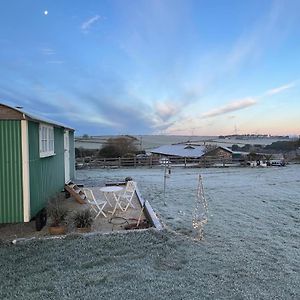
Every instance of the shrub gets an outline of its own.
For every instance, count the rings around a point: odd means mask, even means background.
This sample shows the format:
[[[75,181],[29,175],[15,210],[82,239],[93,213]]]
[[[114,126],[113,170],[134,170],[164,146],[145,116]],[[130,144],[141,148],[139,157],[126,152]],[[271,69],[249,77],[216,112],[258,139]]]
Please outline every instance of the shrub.
[[[74,214],[73,219],[74,225],[78,228],[86,228],[91,227],[92,223],[93,223],[93,219],[91,213],[89,209],[87,209],[85,210],[78,211]]]
[[[60,200],[61,202],[61,197],[57,195],[57,196],[54,197],[48,202],[47,211],[48,216],[51,218],[51,226],[56,227],[61,225],[65,222],[68,212],[66,208],[61,205]]]

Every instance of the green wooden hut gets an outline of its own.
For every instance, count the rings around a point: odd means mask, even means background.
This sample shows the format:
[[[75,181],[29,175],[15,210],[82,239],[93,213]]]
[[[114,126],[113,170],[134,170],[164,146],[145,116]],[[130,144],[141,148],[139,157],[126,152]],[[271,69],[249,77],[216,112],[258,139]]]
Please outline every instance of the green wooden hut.
[[[59,123],[35,116],[24,111],[0,103],[0,223],[7,223],[28,222],[45,208],[47,201],[57,193],[64,189],[64,184],[74,178],[75,167],[74,134],[74,129]]]

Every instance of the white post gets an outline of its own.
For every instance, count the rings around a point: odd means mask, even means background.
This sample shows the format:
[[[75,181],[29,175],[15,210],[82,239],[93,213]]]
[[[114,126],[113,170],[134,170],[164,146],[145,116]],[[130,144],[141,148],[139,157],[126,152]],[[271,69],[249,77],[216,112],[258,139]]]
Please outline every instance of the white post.
[[[24,222],[29,222],[30,220],[30,190],[29,169],[29,153],[28,132],[28,124],[27,120],[21,120],[21,138],[22,146],[21,144],[22,152],[22,172],[23,194],[23,218]]]

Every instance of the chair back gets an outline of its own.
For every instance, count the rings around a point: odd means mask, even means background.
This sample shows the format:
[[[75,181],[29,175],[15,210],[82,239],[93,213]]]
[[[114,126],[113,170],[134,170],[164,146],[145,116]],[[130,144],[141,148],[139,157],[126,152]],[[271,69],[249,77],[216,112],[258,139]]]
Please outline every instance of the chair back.
[[[125,192],[126,194],[130,194],[135,192],[136,188],[136,182],[132,181],[128,181],[126,185]]]
[[[83,188],[84,194],[85,194],[87,199],[89,203],[93,203],[95,202],[95,198],[92,190],[87,188]]]
[[[98,202],[97,201],[94,195],[92,190],[87,188],[83,188],[84,193],[86,196],[86,198],[91,209],[95,211],[96,213],[95,220],[101,213],[106,219],[107,215],[106,215],[103,210],[107,202],[108,201],[104,201],[100,203]]]

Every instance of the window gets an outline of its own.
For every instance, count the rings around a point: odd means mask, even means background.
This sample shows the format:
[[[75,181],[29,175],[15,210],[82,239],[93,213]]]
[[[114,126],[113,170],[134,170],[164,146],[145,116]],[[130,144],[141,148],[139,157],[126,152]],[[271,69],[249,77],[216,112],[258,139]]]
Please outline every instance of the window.
[[[45,157],[50,156],[55,154],[54,151],[54,130],[53,126],[46,125],[42,124],[40,124],[40,132],[39,137],[40,141],[39,146],[40,144],[40,157]]]

